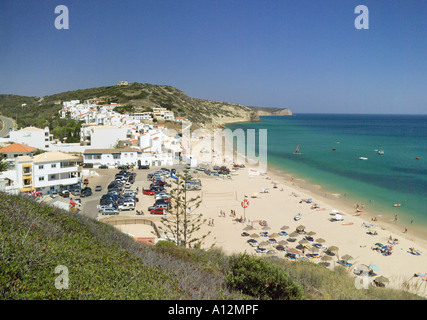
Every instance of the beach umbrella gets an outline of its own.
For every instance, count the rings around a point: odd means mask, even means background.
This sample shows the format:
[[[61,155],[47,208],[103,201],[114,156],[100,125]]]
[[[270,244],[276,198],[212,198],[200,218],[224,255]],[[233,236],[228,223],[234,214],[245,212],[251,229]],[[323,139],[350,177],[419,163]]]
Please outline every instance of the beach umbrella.
[[[331,251],[338,251],[339,249],[339,248],[335,246],[332,246],[328,247],[328,250]]]
[[[298,254],[301,252],[294,248],[290,248],[286,250],[288,251],[286,252],[294,254]]]
[[[311,247],[309,250],[310,252],[315,253],[319,252],[319,249],[315,247]]]
[[[380,276],[376,278],[375,277],[374,281],[380,283],[389,283],[389,279],[387,279],[387,278],[383,276]]]
[[[301,225],[297,227],[296,230],[304,230],[305,228],[305,226]]]
[[[304,240],[299,241],[299,244],[304,245],[304,244],[308,244],[309,242],[307,240],[303,239]]]
[[[281,227],[280,230],[286,230],[290,227],[285,225]]]
[[[281,245],[286,245],[289,243],[287,241],[283,240],[282,240],[278,242],[280,246]]]
[[[311,231],[307,233],[308,236],[312,236],[316,234],[316,233],[317,232]]]
[[[295,232],[291,232],[293,233],[289,234],[289,237],[295,237],[299,235],[299,234]]]
[[[281,235],[277,233],[273,233],[269,236],[275,238],[273,237],[278,237]]]
[[[380,269],[377,265],[373,264],[371,264],[367,267],[370,269],[374,271],[379,271]]]
[[[255,228],[251,226],[247,226],[242,230],[247,231],[252,230]]]
[[[265,226],[261,229],[265,230],[269,230],[272,228],[268,226]]]
[[[356,267],[361,273],[366,272],[370,271],[369,270],[369,267],[363,264],[362,264],[360,265],[359,265]]]
[[[256,238],[260,237],[258,234],[254,233],[250,235],[250,238]]]
[[[382,248],[383,244],[381,243],[377,243],[374,245],[379,246],[381,246]]]
[[[323,243],[326,241],[322,238],[319,238],[315,240],[317,243]]]
[[[353,257],[347,254],[341,257],[342,259],[342,260],[346,261],[354,259],[353,258]]]
[[[259,246],[265,246],[269,244],[269,242],[265,241],[263,241],[259,243]]]

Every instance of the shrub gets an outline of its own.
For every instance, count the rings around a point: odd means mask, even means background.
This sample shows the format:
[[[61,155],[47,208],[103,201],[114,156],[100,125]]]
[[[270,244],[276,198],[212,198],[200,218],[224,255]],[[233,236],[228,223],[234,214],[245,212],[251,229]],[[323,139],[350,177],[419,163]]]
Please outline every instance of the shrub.
[[[276,265],[270,263],[264,259],[250,256],[246,254],[240,254],[231,259],[230,272],[226,275],[225,280],[229,287],[235,290],[239,290],[244,294],[265,300],[298,300],[306,298],[304,292],[300,285],[293,281],[287,273],[283,269]]]

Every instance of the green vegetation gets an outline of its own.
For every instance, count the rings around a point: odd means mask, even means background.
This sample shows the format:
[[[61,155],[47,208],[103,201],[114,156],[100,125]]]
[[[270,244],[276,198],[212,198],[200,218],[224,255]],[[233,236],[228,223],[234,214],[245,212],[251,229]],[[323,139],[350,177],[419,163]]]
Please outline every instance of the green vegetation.
[[[155,107],[164,107],[171,111],[177,116],[183,116],[199,126],[212,124],[215,118],[219,119],[223,117],[240,117],[249,120],[257,120],[256,112],[245,106],[232,103],[220,102],[191,98],[181,91],[171,86],[161,85],[144,84],[135,82],[125,86],[107,86],[69,91],[38,98],[4,94],[0,95],[0,113],[5,116],[16,119],[18,127],[34,126],[42,128],[47,125],[51,126],[52,117],[57,117],[63,101],[78,100],[82,101],[96,98],[105,101],[101,104],[118,103],[126,107],[116,108],[118,112],[138,112],[151,111]],[[62,138],[58,136],[54,138]]]
[[[195,248],[200,248],[204,240],[210,233],[197,236],[193,235],[199,231],[206,220],[201,213],[196,215],[192,212],[199,207],[201,203],[200,196],[194,197],[190,197],[191,192],[186,189],[186,182],[192,180],[192,176],[190,175],[188,170],[184,170],[183,174],[178,174],[176,175],[178,179],[172,181],[173,187],[170,192],[172,208],[168,212],[168,218],[162,217],[161,222],[162,223],[158,228],[165,232],[166,236],[171,239],[176,239],[176,243],[184,248],[193,246]]]
[[[109,225],[81,215],[41,205],[30,199],[0,193],[0,299],[172,299],[228,299],[361,299],[366,300],[385,299],[420,299],[420,297],[403,291],[371,287],[367,290],[357,290],[354,285],[354,278],[350,277],[343,267],[337,267],[334,272],[319,265],[308,262],[289,262],[283,259],[253,257],[246,254],[228,256],[218,249],[186,249],[168,241],[160,241],[154,246],[141,244]],[[69,289],[56,289],[55,280],[59,275],[54,272],[57,266],[67,266],[69,273]]]
[[[300,300],[305,298],[305,294],[300,285],[290,278],[284,269],[274,264],[270,264],[267,260],[261,259],[245,254],[241,254],[231,259],[231,272],[226,276],[226,280],[230,287],[251,296],[269,300]]]

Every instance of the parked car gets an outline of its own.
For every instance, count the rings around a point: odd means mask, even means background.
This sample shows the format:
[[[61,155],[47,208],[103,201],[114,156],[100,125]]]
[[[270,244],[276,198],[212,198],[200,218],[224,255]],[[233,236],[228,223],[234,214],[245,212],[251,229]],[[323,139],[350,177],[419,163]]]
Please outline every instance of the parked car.
[[[89,179],[87,178],[86,177],[83,181],[84,184],[89,184]]]
[[[111,207],[106,207],[102,209],[101,212],[102,215],[117,215],[119,214],[119,210],[115,208]]]
[[[125,196],[135,197],[137,195],[137,191],[135,190],[127,189],[123,191],[123,196],[127,197]]]
[[[70,192],[67,190],[61,190],[59,193],[60,196],[66,198],[70,196]]]
[[[102,169],[108,169],[108,166],[106,165],[101,165],[97,168]]]
[[[142,192],[144,195],[154,195],[155,193],[155,191],[150,189],[143,189]]]
[[[50,193],[50,197],[53,198],[59,197],[58,196],[58,192],[56,191],[51,191]]]
[[[155,208],[151,210],[150,209],[150,214],[164,214],[164,209],[162,208]]]
[[[135,210],[135,203],[130,201],[126,202],[124,202],[118,205],[118,209],[122,211]]]
[[[148,207],[149,212],[150,211],[154,209],[164,208],[162,209],[167,210],[168,208],[168,204],[162,203],[158,203],[160,204],[156,204],[152,206]]]
[[[88,187],[87,187],[83,189],[82,189],[81,193],[81,197],[87,197],[92,195],[92,189]]]
[[[150,166],[148,165],[141,165],[137,168],[140,169],[150,169]]]
[[[95,191],[102,191],[102,186],[101,185],[97,185],[95,188]]]
[[[76,189],[75,189],[71,191],[71,194],[75,196],[80,196],[81,195],[80,190]]]

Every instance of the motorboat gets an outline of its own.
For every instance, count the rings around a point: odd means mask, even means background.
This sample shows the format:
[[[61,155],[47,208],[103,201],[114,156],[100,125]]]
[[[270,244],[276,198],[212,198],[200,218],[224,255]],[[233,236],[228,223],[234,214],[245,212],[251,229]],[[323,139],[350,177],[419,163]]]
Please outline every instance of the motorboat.
[[[359,157],[360,160],[368,160],[368,158],[364,157]]]

